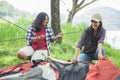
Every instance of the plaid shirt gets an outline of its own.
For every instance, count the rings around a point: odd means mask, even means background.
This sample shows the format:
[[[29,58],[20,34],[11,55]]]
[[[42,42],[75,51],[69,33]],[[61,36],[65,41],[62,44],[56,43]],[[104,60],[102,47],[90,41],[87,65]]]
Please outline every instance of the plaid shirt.
[[[53,31],[51,27],[46,26],[45,28],[46,34],[46,43],[48,50],[49,54],[50,52],[50,42],[53,42],[54,40],[53,41],[54,35]],[[32,42],[31,38],[35,36],[35,28],[32,26],[30,26],[27,31],[26,36],[27,45],[31,45],[32,43]]]

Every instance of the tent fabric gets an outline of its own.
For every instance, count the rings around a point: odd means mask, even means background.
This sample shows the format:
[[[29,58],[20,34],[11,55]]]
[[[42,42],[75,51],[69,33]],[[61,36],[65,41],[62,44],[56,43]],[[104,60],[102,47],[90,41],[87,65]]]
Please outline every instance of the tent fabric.
[[[60,74],[60,78],[57,80],[85,80],[85,78],[87,74],[89,66],[89,64],[86,64],[81,62],[77,62],[77,64],[71,64],[73,63],[69,64],[65,64],[64,62],[64,64],[57,62],[56,63],[55,61],[51,63],[51,66],[57,70],[58,70],[59,74]]]
[[[42,75],[45,79],[52,80],[56,80],[56,73],[53,68],[51,68],[49,63],[45,64],[47,65],[41,65],[43,66],[39,65],[37,66],[40,67],[43,71]]]
[[[93,64],[94,63],[88,63],[78,62],[75,64],[74,64],[70,62],[66,62],[53,60],[49,62],[45,62],[40,60],[33,62],[27,62],[23,63],[13,66],[6,68],[0,70],[0,80],[120,80],[120,72],[117,67],[112,61],[105,57],[101,58],[100,58],[97,63]],[[13,74],[10,73],[14,72],[13,73]]]
[[[11,74],[15,74],[21,72],[23,74],[27,72],[32,68],[30,67],[34,64],[31,62],[25,62],[23,63],[22,63],[12,66],[5,68],[1,69],[0,72],[0,77],[5,76]]]
[[[42,77],[43,70],[39,67],[34,67],[36,68],[32,68],[31,70],[24,74],[17,77],[12,77],[4,79],[6,80],[49,80]]]
[[[88,72],[85,80],[120,80],[119,76],[120,74],[120,72],[116,65],[110,60],[108,58],[104,57],[103,57],[99,59],[97,63],[93,64],[92,63],[89,67],[89,71]]]
[[[3,80],[57,80],[59,78],[59,74],[56,69],[55,71],[54,69],[50,67],[50,63],[44,61],[38,60],[31,62],[25,62],[20,64],[5,68],[0,70],[0,80],[2,79]]]

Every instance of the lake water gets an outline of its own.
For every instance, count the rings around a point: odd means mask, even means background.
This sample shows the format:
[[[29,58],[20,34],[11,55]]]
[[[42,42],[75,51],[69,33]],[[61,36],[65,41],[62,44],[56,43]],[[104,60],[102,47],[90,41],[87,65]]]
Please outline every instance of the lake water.
[[[116,31],[117,30],[113,31],[106,31],[106,34],[105,43],[107,43],[112,47],[116,49],[120,49],[120,30]]]

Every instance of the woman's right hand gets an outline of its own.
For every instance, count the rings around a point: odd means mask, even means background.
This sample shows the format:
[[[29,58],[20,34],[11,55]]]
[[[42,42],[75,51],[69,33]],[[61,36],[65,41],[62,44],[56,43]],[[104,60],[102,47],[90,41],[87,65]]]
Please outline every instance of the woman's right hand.
[[[73,58],[72,61],[72,63],[76,64],[77,63],[77,59],[75,58]]]
[[[80,52],[80,48],[78,47],[77,46],[75,54],[72,60],[73,61],[71,62],[76,64],[78,60],[78,53]]]
[[[43,35],[39,35],[41,36],[32,37],[32,41],[35,42],[35,41],[44,39],[46,37]]]
[[[36,39],[41,40],[45,38],[45,35],[41,35],[36,37],[38,38]]]
[[[72,60],[72,63],[76,64],[77,62],[78,53],[77,55],[76,53]]]

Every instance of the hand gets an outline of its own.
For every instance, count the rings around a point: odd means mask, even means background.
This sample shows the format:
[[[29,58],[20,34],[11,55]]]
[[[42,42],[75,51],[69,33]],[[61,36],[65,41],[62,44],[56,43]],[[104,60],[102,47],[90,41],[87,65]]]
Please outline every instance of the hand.
[[[38,39],[41,40],[45,38],[45,35],[42,35],[38,36]]]
[[[73,61],[71,62],[76,64],[77,62],[77,57],[78,57],[76,53],[72,60]]]
[[[102,58],[103,57],[104,57],[102,53],[98,52],[98,59]]]
[[[75,64],[77,63],[78,55],[78,54],[80,50],[80,48],[76,48],[76,52],[73,58],[72,63],[76,63]]]
[[[63,36],[63,33],[58,33],[57,36],[58,38]]]
[[[48,62],[51,62],[52,61],[52,57],[48,56],[47,59]]]
[[[73,58],[72,61],[72,63],[76,64],[77,63],[77,59],[75,58]]]
[[[48,55],[47,59],[51,60],[53,59],[49,56]]]

